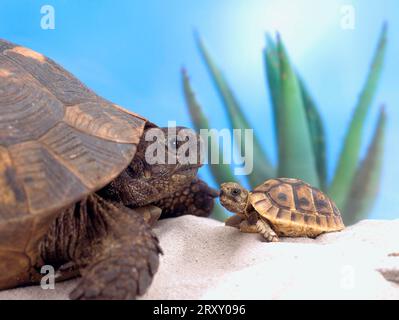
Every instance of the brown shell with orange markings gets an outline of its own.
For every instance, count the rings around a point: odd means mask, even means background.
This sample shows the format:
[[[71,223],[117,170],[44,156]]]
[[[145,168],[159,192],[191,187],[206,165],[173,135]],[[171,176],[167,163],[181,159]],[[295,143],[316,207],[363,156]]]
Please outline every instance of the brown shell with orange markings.
[[[0,287],[7,287],[9,279],[22,277],[20,271],[28,269],[36,255],[37,242],[47,229],[56,212],[106,185],[122,172],[132,160],[147,123],[146,119],[128,111],[98,96],[72,75],[50,59],[32,50],[0,39],[0,262]]]
[[[250,195],[250,202],[253,208],[263,217],[269,221],[272,226],[279,235],[296,237],[303,236],[315,237],[321,233],[341,230],[345,227],[340,213],[334,202],[321,191],[298,179],[283,178],[268,180],[264,183],[253,190]]]

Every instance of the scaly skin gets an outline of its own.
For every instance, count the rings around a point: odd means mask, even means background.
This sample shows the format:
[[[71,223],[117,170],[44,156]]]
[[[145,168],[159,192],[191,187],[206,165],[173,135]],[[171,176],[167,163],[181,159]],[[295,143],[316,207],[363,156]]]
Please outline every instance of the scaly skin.
[[[214,204],[214,198],[218,197],[219,193],[218,191],[210,187],[203,181],[197,178],[196,177],[188,186],[181,190],[174,193],[170,196],[162,199],[154,203],[155,206],[162,208],[162,214],[161,218],[166,218],[177,217],[189,213],[192,215],[203,217],[208,217],[211,212],[212,212]]]
[[[130,165],[110,184],[98,192],[89,196],[61,212],[50,228],[40,245],[41,264],[49,264],[58,269],[67,264],[72,263],[73,267],[70,272],[65,272],[64,278],[68,278],[79,272],[82,276],[77,286],[69,296],[73,299],[134,299],[147,290],[158,267],[161,250],[157,239],[146,222],[142,213],[135,209],[152,204],[159,205],[168,217],[191,213],[201,216],[208,216],[213,208],[213,199],[219,194],[202,181],[195,178],[199,165],[161,164],[150,165],[145,160],[145,150],[150,142],[142,140],[138,147],[135,157]],[[167,152],[172,152],[171,146],[165,145]]]
[[[67,210],[58,216],[53,225],[41,244],[42,259],[47,263],[55,266],[71,261],[79,269],[82,276],[77,286],[71,293],[71,299],[134,299],[138,295],[143,294],[150,284],[153,276],[157,270],[159,261],[158,256],[161,251],[156,237],[152,232],[149,225],[145,223],[142,215],[131,209],[116,205],[103,199],[94,193]]]

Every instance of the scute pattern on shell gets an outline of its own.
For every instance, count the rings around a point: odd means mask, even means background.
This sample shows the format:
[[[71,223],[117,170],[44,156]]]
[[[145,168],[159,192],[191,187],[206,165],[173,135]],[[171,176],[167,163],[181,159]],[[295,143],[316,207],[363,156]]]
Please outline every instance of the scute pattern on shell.
[[[143,118],[116,105],[98,96],[67,71],[50,59],[30,49],[0,39],[0,191],[0,225],[12,219],[19,219],[31,214],[44,214],[65,207],[107,184],[113,179],[129,164],[133,157],[147,121]]]
[[[282,225],[291,227],[293,235],[295,232],[295,227],[302,228],[314,229],[314,233],[341,230],[345,227],[344,226],[340,213],[333,201],[329,198],[321,191],[298,179],[283,178],[269,180],[254,189],[250,196],[250,200],[251,204],[259,214],[267,219],[278,228]]]

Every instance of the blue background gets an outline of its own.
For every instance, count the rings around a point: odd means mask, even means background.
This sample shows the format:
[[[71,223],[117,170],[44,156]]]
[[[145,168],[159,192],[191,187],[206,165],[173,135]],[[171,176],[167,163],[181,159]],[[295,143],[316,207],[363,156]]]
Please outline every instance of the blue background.
[[[294,63],[304,78],[321,110],[327,129],[329,172],[331,177],[360,88],[363,84],[383,21],[389,21],[389,39],[386,63],[376,99],[367,123],[363,152],[373,130],[379,105],[385,102],[389,116],[384,169],[380,195],[372,214],[373,218],[399,218],[398,198],[399,164],[398,140],[399,136],[399,85],[398,81],[399,51],[399,0],[366,0],[358,1],[318,0],[238,1],[231,0],[173,1],[87,1],[46,1],[0,0],[0,37],[31,48],[53,58],[99,94],[148,118],[160,125],[167,125],[167,120],[176,120],[178,125],[191,125],[184,103],[181,87],[180,68],[187,67],[198,98],[210,119],[213,127],[222,128],[227,126],[224,112],[193,40],[193,30],[197,29],[204,39],[212,55],[224,72],[255,129],[256,134],[260,135],[269,154],[276,159],[268,93],[266,89],[261,55],[265,32],[280,31]],[[342,4],[355,6],[356,22],[354,30],[343,30],[340,25],[342,15],[340,10]],[[48,4],[55,7],[55,30],[43,30],[40,26],[42,6]],[[202,172],[209,179],[205,168]]]

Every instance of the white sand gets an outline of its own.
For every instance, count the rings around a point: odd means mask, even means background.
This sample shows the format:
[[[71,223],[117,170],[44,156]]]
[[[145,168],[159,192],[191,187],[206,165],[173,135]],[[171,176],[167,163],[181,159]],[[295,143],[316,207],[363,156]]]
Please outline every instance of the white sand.
[[[399,252],[399,220],[391,221],[364,221],[339,233],[332,233],[321,236],[316,240],[302,238],[292,239],[284,239],[279,243],[265,243],[255,234],[241,234],[236,229],[225,227],[222,223],[209,219],[186,216],[180,218],[160,221],[156,228],[164,253],[159,270],[150,289],[143,298],[148,299],[305,299],[399,299],[399,285],[385,280],[377,269],[393,272],[399,269],[399,257],[387,257],[388,253]],[[76,280],[57,284],[55,290],[44,290],[39,287],[21,288],[0,292],[0,299],[66,299]]]

